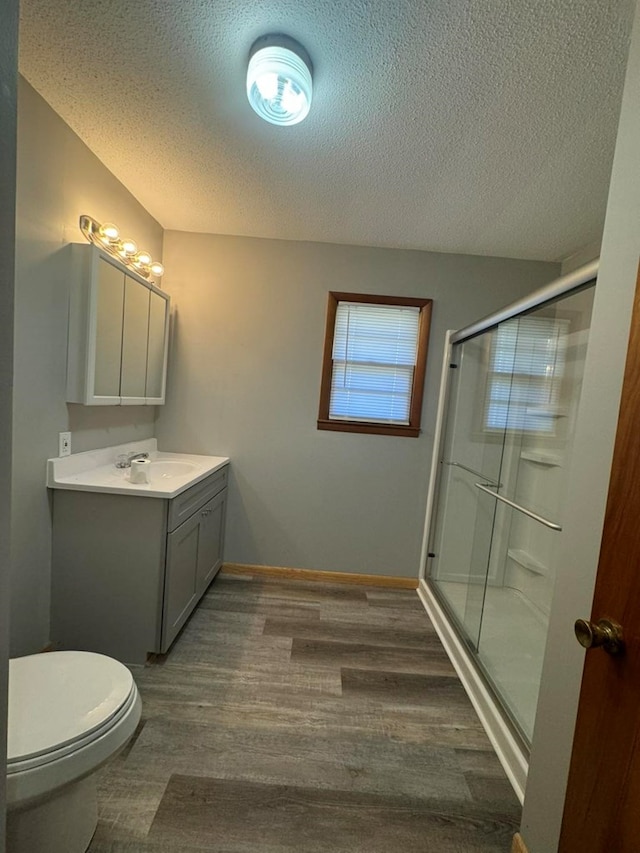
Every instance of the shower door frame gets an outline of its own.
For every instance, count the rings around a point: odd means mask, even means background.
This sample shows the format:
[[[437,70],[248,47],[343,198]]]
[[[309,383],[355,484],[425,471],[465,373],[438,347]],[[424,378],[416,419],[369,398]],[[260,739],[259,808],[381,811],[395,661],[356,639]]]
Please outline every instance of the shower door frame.
[[[445,426],[450,386],[452,346],[474,338],[506,321],[592,285],[597,276],[599,261],[595,260],[535,291],[528,296],[458,331],[447,331],[446,337],[436,418],[436,423],[418,578],[418,594],[458,674],[520,802],[524,800],[529,759],[528,750],[501,708],[494,692],[488,685],[465,639],[461,636],[448,611],[429,582],[427,572],[429,547],[435,522],[440,475],[440,463],[445,437]]]

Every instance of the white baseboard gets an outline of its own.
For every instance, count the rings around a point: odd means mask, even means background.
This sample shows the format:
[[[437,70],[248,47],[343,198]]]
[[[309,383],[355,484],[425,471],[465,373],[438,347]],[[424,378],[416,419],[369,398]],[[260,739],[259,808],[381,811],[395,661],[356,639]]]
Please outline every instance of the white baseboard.
[[[519,800],[523,804],[528,770],[528,758],[504,719],[491,692],[487,688],[476,667],[468,651],[458,637],[447,616],[425,581],[421,578],[418,589],[418,594],[463,685],[471,701]]]

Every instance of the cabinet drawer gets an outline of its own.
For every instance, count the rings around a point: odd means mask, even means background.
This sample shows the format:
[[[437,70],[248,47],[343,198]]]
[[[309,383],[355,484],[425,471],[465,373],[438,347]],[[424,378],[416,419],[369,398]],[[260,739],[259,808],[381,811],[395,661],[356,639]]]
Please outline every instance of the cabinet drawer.
[[[215,472],[204,480],[196,484],[169,502],[168,531],[172,531],[212,498],[227,486],[228,468],[226,465],[223,469]]]

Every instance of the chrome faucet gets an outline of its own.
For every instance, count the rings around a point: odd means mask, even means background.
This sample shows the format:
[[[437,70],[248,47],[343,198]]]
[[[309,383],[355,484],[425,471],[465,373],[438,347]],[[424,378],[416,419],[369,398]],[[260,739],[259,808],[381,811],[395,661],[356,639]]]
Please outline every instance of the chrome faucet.
[[[149,458],[149,452],[133,452],[129,453],[119,454],[116,458],[115,466],[118,468],[130,468],[132,460],[145,459]]]

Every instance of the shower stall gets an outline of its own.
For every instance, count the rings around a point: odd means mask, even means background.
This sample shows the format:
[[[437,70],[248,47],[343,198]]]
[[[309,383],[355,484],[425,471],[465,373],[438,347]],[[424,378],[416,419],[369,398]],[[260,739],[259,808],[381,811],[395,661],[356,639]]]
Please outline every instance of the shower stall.
[[[572,440],[584,368],[597,266],[595,262],[502,311],[449,336],[445,358],[438,425],[425,532],[420,593],[504,762],[518,793],[522,796],[533,729],[555,577],[563,569],[558,563],[567,475],[571,464]]]

